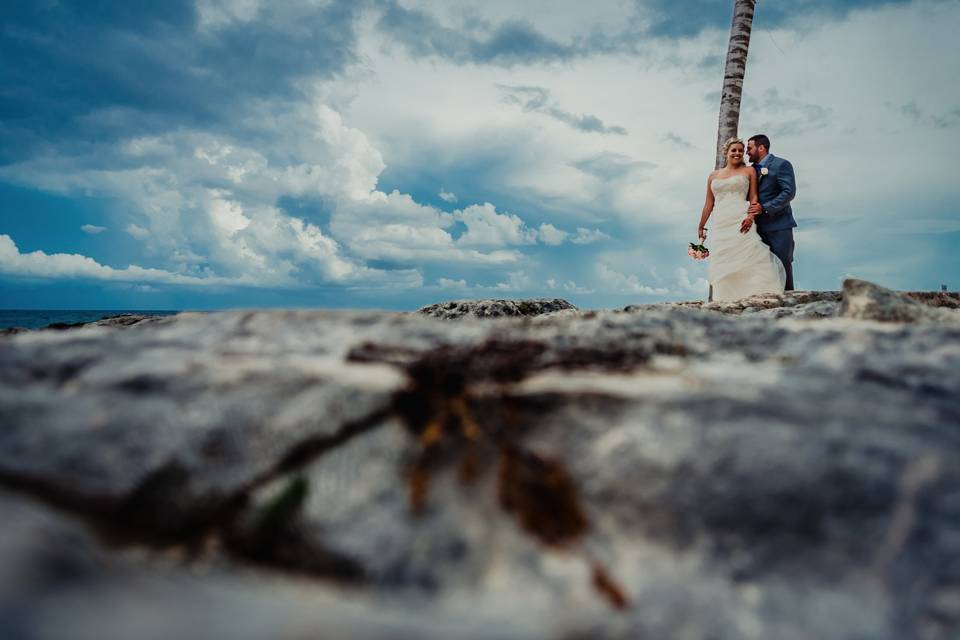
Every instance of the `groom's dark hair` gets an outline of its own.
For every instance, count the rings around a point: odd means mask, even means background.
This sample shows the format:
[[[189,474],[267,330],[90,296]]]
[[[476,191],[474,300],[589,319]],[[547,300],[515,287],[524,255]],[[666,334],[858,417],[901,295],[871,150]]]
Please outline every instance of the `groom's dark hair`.
[[[769,153],[770,147],[770,141],[768,137],[764,134],[758,134],[750,137],[748,140],[754,142],[756,146],[764,146]]]

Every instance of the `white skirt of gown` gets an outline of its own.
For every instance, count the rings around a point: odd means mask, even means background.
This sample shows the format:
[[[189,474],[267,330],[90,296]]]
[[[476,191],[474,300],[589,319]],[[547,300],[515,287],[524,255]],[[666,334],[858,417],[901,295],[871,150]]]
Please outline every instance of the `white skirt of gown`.
[[[714,202],[708,244],[710,252],[708,270],[708,277],[713,289],[713,299],[717,301],[737,300],[762,293],[783,293],[786,281],[786,272],[781,261],[760,238],[754,224],[747,233],[740,233],[740,227],[747,214],[748,204],[746,199],[749,188],[749,179],[741,174],[724,179],[714,179],[711,184],[714,196]]]

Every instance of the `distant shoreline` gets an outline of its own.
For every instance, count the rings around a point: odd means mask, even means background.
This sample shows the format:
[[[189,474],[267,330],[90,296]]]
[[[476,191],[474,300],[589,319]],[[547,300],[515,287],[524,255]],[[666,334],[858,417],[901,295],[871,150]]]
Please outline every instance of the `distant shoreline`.
[[[99,309],[95,310],[24,309],[0,309],[0,330],[5,329],[19,328],[32,330],[46,328],[52,325],[74,325],[95,322],[105,318],[122,315],[164,316],[175,315],[182,310]]]

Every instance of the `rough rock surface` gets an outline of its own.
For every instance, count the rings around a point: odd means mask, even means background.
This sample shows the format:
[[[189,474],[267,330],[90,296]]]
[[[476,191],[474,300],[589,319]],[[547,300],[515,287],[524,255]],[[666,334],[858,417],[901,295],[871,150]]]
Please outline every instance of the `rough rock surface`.
[[[66,323],[62,322],[53,323],[35,330],[48,330],[59,331],[77,329],[85,327],[109,327],[122,328],[165,321],[172,316],[161,316],[146,314],[136,314],[126,313],[112,316],[106,316],[97,321],[87,322]],[[9,336],[30,331],[32,330],[24,327],[0,328],[0,337]]]
[[[956,322],[960,321],[960,315],[955,311],[956,307],[948,308],[936,307],[924,302],[939,302],[943,297],[932,298],[932,300],[919,300],[903,296],[895,292],[862,280],[849,279],[844,282],[843,299],[838,309],[838,315],[843,317],[890,322],[913,322],[917,321]]]
[[[123,328],[133,326],[167,321],[172,316],[162,316],[142,314],[121,314],[105,317],[100,320],[90,323],[84,326],[107,327],[114,327]]]
[[[575,311],[576,307],[562,299],[534,299],[522,300],[489,299],[485,300],[468,300],[445,302],[427,306],[420,309],[417,313],[441,319],[457,319],[468,317],[488,318],[493,317],[527,317],[569,310]]]
[[[211,638],[235,640],[346,638],[361,640],[448,640],[464,632],[467,637],[492,640],[505,637],[536,638],[534,630],[522,624],[508,626],[477,607],[429,617],[384,602],[372,608],[350,593],[327,584],[310,584],[293,580],[277,580],[276,576],[244,566],[229,566],[218,560],[174,548],[162,553],[133,545],[105,546],[89,525],[15,495],[0,491],[0,544],[5,568],[0,574],[0,635],[5,640],[99,640],[108,639],[143,640],[163,638]]]
[[[709,302],[697,301],[626,306],[625,312],[641,312],[666,306],[701,309],[732,315],[750,314],[758,317],[781,318],[789,317],[814,319],[838,316],[865,319],[899,321],[931,320],[951,322],[958,317],[946,310],[960,309],[960,292],[896,292],[861,280],[849,279],[844,282],[844,291],[792,291],[779,294],[764,294],[735,301]]]
[[[0,495],[0,518],[20,524],[1,531],[0,560],[22,577],[0,579],[0,611],[14,638],[93,637],[253,637],[268,623],[294,637],[316,637],[318,629],[344,637],[609,638],[948,639],[960,634],[960,331],[949,309],[934,317],[896,311],[916,302],[872,285],[851,285],[841,294],[799,293],[717,309],[707,305],[652,305],[608,312],[443,322],[416,314],[303,311],[190,314],[121,331],[103,327],[12,336],[0,350],[0,482],[20,495]],[[871,308],[872,319],[774,311],[830,305],[846,309]],[[114,594],[131,613],[111,619]],[[149,611],[177,611],[159,620]]]
[[[697,301],[626,306],[624,311],[635,312],[658,308],[668,305],[674,307],[702,309],[732,315],[736,315],[758,313],[762,315],[766,312],[788,312],[784,315],[803,317],[823,317],[834,315],[836,305],[841,301],[841,293],[830,291],[792,291],[779,294],[765,294],[734,301],[712,302]],[[812,305],[816,312],[808,314],[807,310]],[[773,314],[774,317],[786,317],[782,314]]]

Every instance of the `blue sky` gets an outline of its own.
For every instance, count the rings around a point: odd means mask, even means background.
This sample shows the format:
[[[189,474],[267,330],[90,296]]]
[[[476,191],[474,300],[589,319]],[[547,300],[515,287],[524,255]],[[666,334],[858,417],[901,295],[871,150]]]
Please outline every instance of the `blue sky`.
[[[409,309],[440,300],[486,297],[563,297],[586,309],[706,296],[705,266],[689,261],[684,246],[693,238],[713,157],[720,84],[732,3],[725,0],[477,1],[459,0],[187,0],[149,1],[41,0],[5,5],[0,43],[0,308],[98,308],[349,307]],[[886,1],[759,0],[741,114],[741,134],[768,133],[774,154],[791,159],[798,174],[796,282],[800,288],[836,289],[847,275],[902,289],[960,288],[960,190],[956,158],[960,134],[960,2],[953,0]]]

